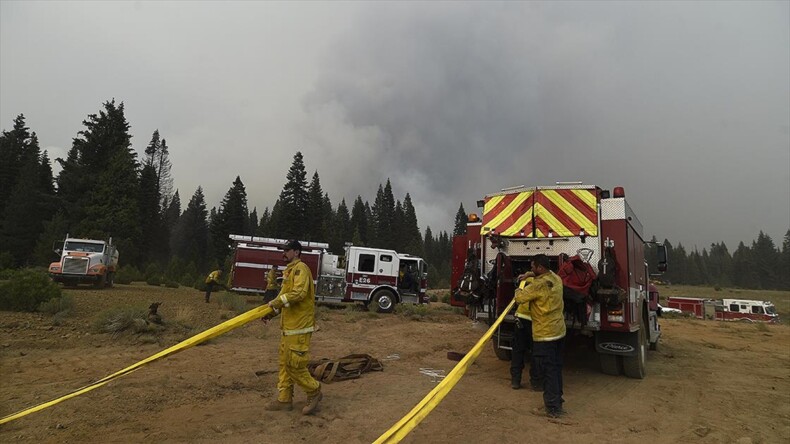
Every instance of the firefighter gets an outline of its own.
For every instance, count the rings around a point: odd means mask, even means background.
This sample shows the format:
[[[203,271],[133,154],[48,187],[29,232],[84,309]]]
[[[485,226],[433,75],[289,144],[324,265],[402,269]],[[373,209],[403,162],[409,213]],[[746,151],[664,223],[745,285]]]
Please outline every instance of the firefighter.
[[[521,389],[522,372],[525,366],[526,357],[529,355],[531,360],[533,343],[532,334],[532,318],[530,314],[530,306],[529,302],[518,303],[524,299],[523,293],[525,286],[530,284],[534,280],[535,274],[531,271],[518,276],[517,280],[522,282],[516,292],[517,310],[515,314],[515,328],[513,334],[512,351],[510,371],[511,375],[511,389]],[[539,368],[534,362],[530,361],[529,378],[530,382],[530,386],[533,391],[542,391],[542,379]]]
[[[212,272],[208,275],[205,281],[206,287],[205,300],[206,304],[210,302],[210,296],[215,287],[216,286],[220,286],[226,290],[228,290],[227,286],[220,282],[220,279],[223,273],[223,268],[221,267]]]
[[[302,410],[302,414],[307,415],[312,414],[317,408],[319,402],[322,398],[321,384],[312,377],[307,368],[311,335],[314,330],[315,292],[313,278],[309,268],[300,258],[302,247],[298,241],[290,240],[281,247],[284,251],[283,256],[288,265],[283,273],[284,279],[278,296],[267,304],[277,313],[280,313],[282,334],[279,349],[279,362],[278,397],[266,406],[266,410],[292,410],[294,384],[299,385],[307,396],[307,403]]]
[[[267,274],[267,285],[264,300],[264,302],[268,302],[274,299],[277,295],[280,289],[280,285],[277,279],[278,267],[275,263]]]
[[[543,396],[546,416],[557,418],[563,414],[562,355],[566,331],[564,315],[563,292],[562,282],[558,275],[551,271],[548,257],[543,254],[539,254],[532,258],[531,267],[534,278],[532,282],[516,292],[515,299],[518,304],[529,304],[530,314],[532,318],[533,354],[532,364],[537,367],[542,378]]]

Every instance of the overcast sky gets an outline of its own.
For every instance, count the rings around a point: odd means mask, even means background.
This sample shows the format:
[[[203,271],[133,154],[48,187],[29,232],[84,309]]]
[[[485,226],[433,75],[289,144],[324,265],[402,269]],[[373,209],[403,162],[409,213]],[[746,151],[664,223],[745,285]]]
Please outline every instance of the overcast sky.
[[[170,146],[174,178],[184,206],[200,184],[210,206],[217,206],[237,174],[246,185],[250,208],[273,206],[297,149],[303,151],[309,177],[316,169],[335,206],[343,197],[350,206],[358,194],[372,203],[377,186],[390,177],[397,200],[411,192],[421,229],[450,230],[459,202],[470,212],[479,198],[505,187],[578,180],[608,189],[621,185],[647,233],[699,250],[723,239],[732,253],[740,240],[749,244],[762,229],[779,245],[790,224],[790,3],[782,2],[381,3],[131,2],[0,2],[0,128],[9,129],[20,112],[52,158],[64,156],[86,117],[111,98],[124,102],[135,149],[141,153],[157,127]]]

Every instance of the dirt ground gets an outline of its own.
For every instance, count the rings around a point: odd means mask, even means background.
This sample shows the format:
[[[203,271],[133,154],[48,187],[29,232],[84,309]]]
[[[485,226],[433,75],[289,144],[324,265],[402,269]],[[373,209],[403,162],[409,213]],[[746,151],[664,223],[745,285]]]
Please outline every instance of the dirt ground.
[[[0,442],[187,442],[366,443],[374,441],[436,385],[435,379],[419,372],[422,367],[448,371],[456,364],[445,357],[448,351],[466,352],[485,331],[444,304],[434,303],[426,314],[376,314],[357,310],[320,308],[318,317],[320,329],[314,336],[313,358],[336,358],[352,353],[368,353],[383,360],[385,371],[365,374],[359,379],[325,385],[323,402],[316,416],[304,417],[298,411],[304,403],[304,394],[297,391],[294,412],[266,412],[262,406],[276,395],[277,326],[256,321],[226,335],[154,363],[88,393],[0,427]],[[664,318],[660,349],[649,354],[647,379],[638,380],[602,375],[589,345],[579,341],[568,345],[564,377],[567,416],[558,422],[529,413],[543,403],[539,393],[509,388],[508,362],[498,361],[489,345],[446,399],[403,441],[413,443],[447,443],[554,442],[561,443],[619,442],[790,443],[790,328],[786,325],[761,325]],[[125,367],[233,315],[215,300],[206,305],[197,290],[156,288],[138,284],[103,290],[66,290],[76,300],[73,314],[54,324],[50,315],[0,312],[0,416],[58,397]],[[113,336],[95,331],[91,324],[102,310],[123,305],[145,306],[157,300],[167,328],[155,334]],[[250,308],[257,298],[248,298]]]

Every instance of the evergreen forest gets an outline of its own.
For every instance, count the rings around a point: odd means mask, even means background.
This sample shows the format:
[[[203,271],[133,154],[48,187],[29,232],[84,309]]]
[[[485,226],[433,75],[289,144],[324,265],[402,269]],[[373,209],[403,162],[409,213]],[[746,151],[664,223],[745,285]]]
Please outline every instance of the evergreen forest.
[[[11,130],[2,130],[0,142],[0,269],[45,266],[57,259],[52,244],[66,236],[97,239],[111,238],[121,253],[121,269],[164,270],[175,281],[191,283],[215,267],[230,263],[229,233],[329,243],[331,252],[341,255],[344,243],[395,250],[424,257],[429,265],[429,281],[432,288],[449,288],[452,235],[465,231],[467,215],[461,203],[453,222],[453,233],[426,228],[421,232],[410,193],[396,199],[389,180],[379,185],[372,205],[358,194],[352,203],[341,197],[335,204],[323,189],[317,169],[309,178],[303,155],[296,151],[277,201],[260,211],[248,206],[247,191],[241,177],[235,177],[220,203],[208,203],[200,186],[182,203],[181,191],[174,187],[170,149],[164,136],[155,130],[141,156],[132,148],[129,122],[124,115],[124,103],[105,102],[97,114],[87,115],[65,158],[53,159],[60,167],[57,177],[53,173],[53,160],[40,147],[36,133],[26,126],[24,114],[16,117]],[[670,268],[660,279],[670,283],[762,289],[790,289],[790,229],[779,248],[762,230],[750,244],[741,242],[732,253],[722,241],[707,248],[690,250],[665,238]],[[649,254],[648,260],[655,263],[655,254]]]

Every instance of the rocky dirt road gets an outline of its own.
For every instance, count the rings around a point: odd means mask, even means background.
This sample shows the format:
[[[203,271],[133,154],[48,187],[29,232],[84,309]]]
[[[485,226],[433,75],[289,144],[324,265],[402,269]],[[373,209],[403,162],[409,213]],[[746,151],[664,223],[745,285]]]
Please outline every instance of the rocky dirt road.
[[[320,308],[320,331],[314,335],[313,358],[336,358],[352,353],[369,353],[384,361],[384,371],[325,386],[325,399],[317,415],[303,418],[297,410],[304,404],[304,394],[297,394],[295,412],[267,412],[261,407],[275,395],[277,328],[257,321],[212,341],[154,363],[91,392],[0,427],[0,442],[188,442],[365,443],[374,441],[435,386],[436,380],[419,372],[421,368],[449,371],[455,363],[446,359],[447,351],[467,351],[485,331],[442,303],[436,303],[425,313],[382,315],[357,310]],[[660,350],[649,355],[647,379],[638,380],[602,375],[587,343],[569,344],[564,375],[567,416],[558,422],[529,413],[542,404],[539,393],[510,389],[507,363],[496,359],[489,345],[454,390],[404,441],[414,443],[463,443],[544,442],[569,443],[611,442],[790,443],[790,327],[664,318]],[[0,416],[58,397],[129,365],[233,315],[215,301],[206,305],[197,291],[132,285],[105,290],[68,290],[76,302],[72,315],[55,326],[50,315],[0,312]],[[141,335],[96,333],[91,324],[102,310],[123,305],[145,306],[159,300],[166,327],[163,331]]]

